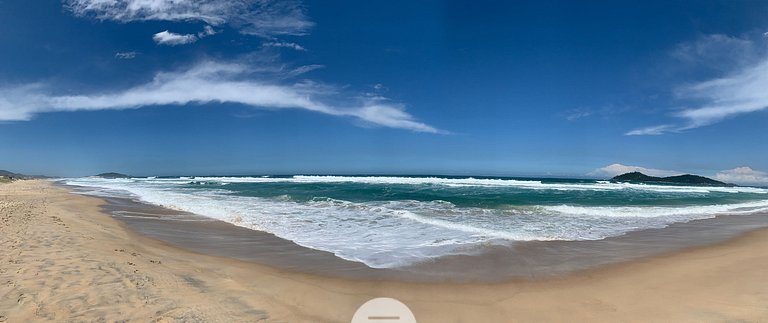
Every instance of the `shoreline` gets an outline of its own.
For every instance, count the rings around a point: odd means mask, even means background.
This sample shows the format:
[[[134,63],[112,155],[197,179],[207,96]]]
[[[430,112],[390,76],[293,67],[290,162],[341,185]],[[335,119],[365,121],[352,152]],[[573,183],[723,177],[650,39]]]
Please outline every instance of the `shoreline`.
[[[467,254],[447,255],[400,267],[388,268],[372,268],[362,263],[341,258],[329,252],[305,247],[267,232],[251,229],[200,215],[169,209],[128,198],[95,196],[105,200],[102,210],[126,225],[128,229],[179,248],[208,255],[221,256],[303,273],[348,279],[417,282],[503,282],[511,280],[531,280],[553,278],[610,265],[624,263],[724,242],[756,229],[768,228],[768,214],[732,215],[720,215],[713,218],[674,223],[666,227],[645,229],[599,240],[565,241],[524,241],[484,246]],[[82,188],[61,184],[54,184],[76,192]]]
[[[127,320],[164,322],[185,321],[245,321],[348,322],[359,305],[374,297],[394,297],[409,305],[419,322],[568,321],[719,321],[734,320],[757,321],[768,319],[768,284],[763,284],[768,275],[768,229],[753,230],[726,241],[577,272],[559,277],[534,280],[512,280],[501,283],[456,283],[352,280],[291,271],[239,260],[191,252],[137,233],[102,211],[103,199],[73,194],[44,181],[24,181],[0,185],[0,245],[7,251],[0,259],[0,319],[9,322],[52,320],[108,321]]]

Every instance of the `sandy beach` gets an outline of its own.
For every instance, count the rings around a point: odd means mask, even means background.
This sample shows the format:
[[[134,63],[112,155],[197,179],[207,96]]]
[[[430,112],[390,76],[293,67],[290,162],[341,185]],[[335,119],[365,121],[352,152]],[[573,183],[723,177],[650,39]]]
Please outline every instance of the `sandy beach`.
[[[699,322],[706,321],[768,321],[768,230],[756,230],[725,242],[598,268],[549,279],[508,281],[501,283],[425,283],[355,280],[289,271],[249,262],[191,252],[135,233],[102,211],[103,199],[72,194],[48,182],[31,180],[0,184],[0,322],[61,321],[216,322],[349,322],[357,306],[374,297],[394,297],[409,305],[419,322],[432,322],[649,321]]]

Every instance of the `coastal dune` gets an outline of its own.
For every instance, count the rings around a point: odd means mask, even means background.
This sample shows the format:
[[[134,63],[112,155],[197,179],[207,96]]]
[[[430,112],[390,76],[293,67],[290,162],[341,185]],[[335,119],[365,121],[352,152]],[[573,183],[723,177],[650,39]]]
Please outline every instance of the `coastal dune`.
[[[534,280],[513,280],[502,283],[423,283],[347,279],[287,271],[249,262],[191,252],[135,233],[102,211],[103,200],[71,193],[46,181],[29,180],[0,184],[0,322],[61,321],[244,322],[349,322],[358,306],[374,297],[394,297],[409,306],[419,322],[652,321],[698,322],[705,321],[768,321],[768,230],[753,231],[725,242],[583,271],[558,277]]]

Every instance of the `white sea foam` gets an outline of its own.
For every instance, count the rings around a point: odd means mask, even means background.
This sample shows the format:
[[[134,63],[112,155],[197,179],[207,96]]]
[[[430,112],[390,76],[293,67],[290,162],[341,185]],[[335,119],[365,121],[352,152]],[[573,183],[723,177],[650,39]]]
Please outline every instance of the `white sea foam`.
[[[233,183],[351,183],[397,185],[441,185],[455,187],[516,187],[520,189],[574,191],[584,190],[605,191],[632,190],[668,193],[708,193],[715,192],[768,194],[768,189],[751,187],[684,186],[601,181],[597,181],[593,183],[574,183],[552,182],[544,183],[538,180],[499,179],[480,178],[402,177],[394,176],[318,176],[298,175],[290,177],[271,177],[267,176],[251,177],[206,177],[202,176],[194,177],[164,178],[151,177],[147,178],[112,179],[116,181],[179,184],[194,182],[215,182],[224,184]],[[101,178],[87,178],[91,180],[98,180]]]
[[[224,177],[115,179],[83,178],[62,180],[66,184],[82,186],[90,190],[87,194],[106,196],[129,196],[153,204],[194,213],[253,229],[265,231],[307,247],[331,252],[344,259],[363,262],[372,267],[393,267],[443,255],[472,252],[478,244],[536,240],[594,240],[623,234],[638,229],[663,227],[675,222],[714,217],[719,214],[746,214],[768,210],[768,199],[741,203],[687,206],[588,206],[566,205],[511,206],[495,208],[459,207],[447,201],[421,201],[409,200],[353,202],[329,198],[317,198],[307,201],[295,201],[288,195],[266,198],[233,195],[226,187],[197,189],[186,185],[192,181],[227,183],[258,183],[273,182],[314,183],[322,182],[403,185],[511,186],[517,188],[539,189],[543,186],[553,185],[561,189],[592,189],[609,186],[611,190],[648,190],[662,192],[671,188],[664,186],[612,183],[581,184],[549,184],[533,181],[506,180],[387,177],[296,176],[292,178]],[[713,188],[675,187],[673,193],[696,194],[712,192]],[[760,189],[740,188],[714,188],[723,192],[733,193],[732,189],[750,193],[763,193]]]
[[[317,176],[298,175],[291,177],[196,177],[195,180],[228,183],[343,183],[381,184],[396,185],[443,185],[457,187],[483,186],[490,187],[516,187],[525,189],[546,190],[594,190],[598,191],[617,190],[637,190],[676,193],[704,193],[715,192],[738,193],[755,193],[764,194],[768,193],[768,189],[748,187],[717,187],[660,185],[598,181],[594,183],[545,183],[535,180],[496,179],[480,178],[403,177],[391,176]]]
[[[608,217],[644,217],[648,218],[661,217],[686,216],[701,216],[723,214],[747,214],[768,211],[768,200],[741,203],[675,207],[662,207],[646,206],[642,207],[628,206],[618,207],[614,206],[610,207],[592,206],[588,207],[582,206],[563,205],[555,206],[542,206],[542,209],[557,213],[581,216]]]

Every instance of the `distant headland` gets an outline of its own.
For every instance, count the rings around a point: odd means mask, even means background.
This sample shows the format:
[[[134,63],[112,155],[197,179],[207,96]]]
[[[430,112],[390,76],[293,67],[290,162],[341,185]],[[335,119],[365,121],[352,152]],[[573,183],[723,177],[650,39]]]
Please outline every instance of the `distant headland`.
[[[657,177],[646,175],[640,172],[631,172],[616,176],[610,179],[611,181],[624,182],[660,183],[665,184],[679,184],[703,186],[734,186],[734,185],[701,176],[689,174],[665,177]]]

